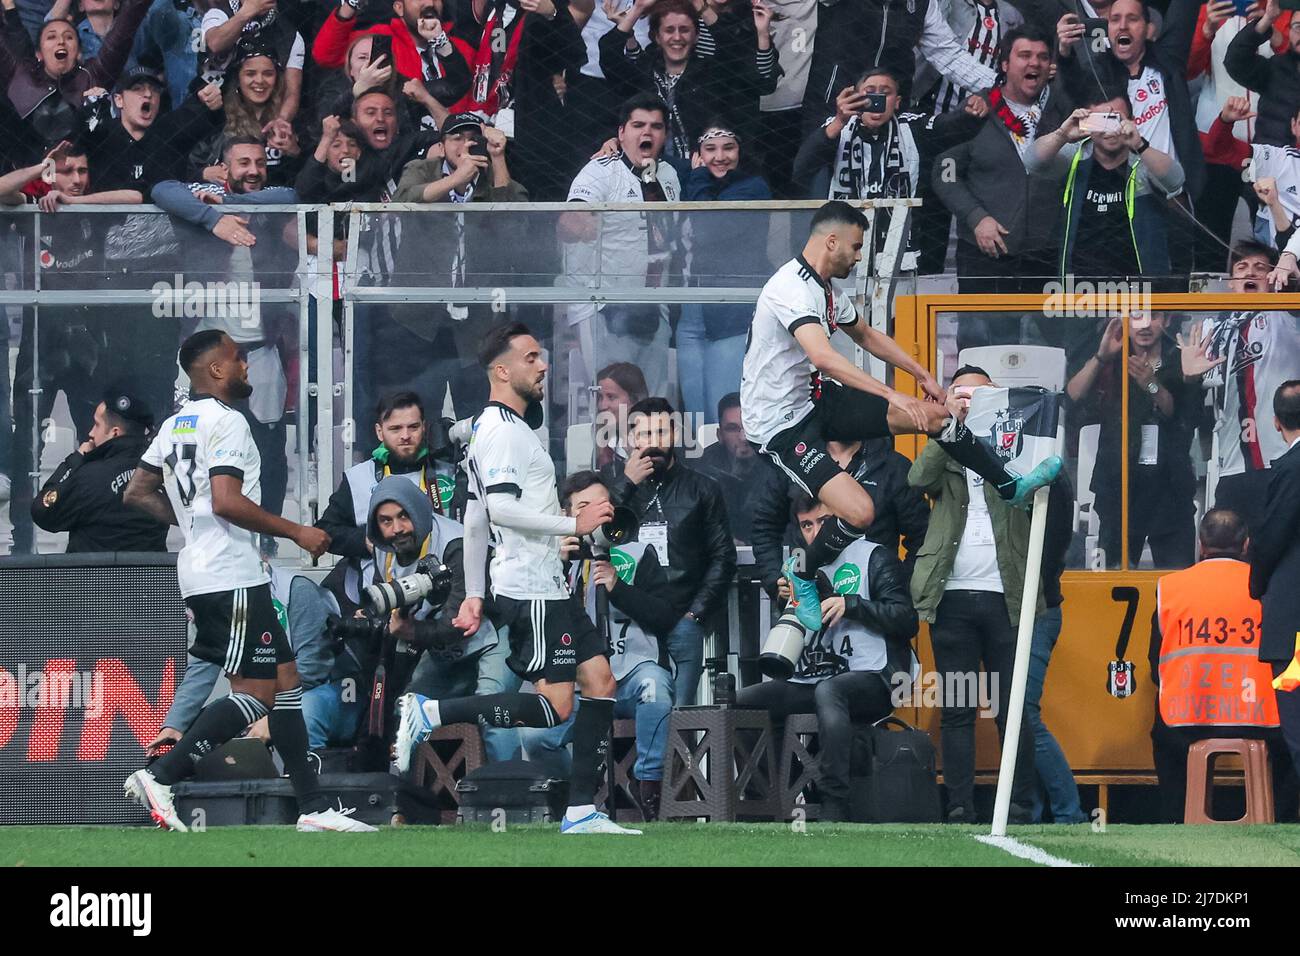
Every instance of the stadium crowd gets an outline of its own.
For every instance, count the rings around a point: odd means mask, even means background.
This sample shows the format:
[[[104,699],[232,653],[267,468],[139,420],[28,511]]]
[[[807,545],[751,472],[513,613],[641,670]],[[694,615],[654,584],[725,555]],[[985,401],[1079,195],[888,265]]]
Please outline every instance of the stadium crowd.
[[[0,266],[15,287],[73,290],[143,289],[198,267],[206,278],[288,289],[322,250],[315,217],[226,207],[360,202],[441,205],[443,214],[336,215],[330,240],[337,283],[371,287],[495,288],[528,285],[727,288],[762,282],[794,249],[772,256],[774,214],[720,212],[448,214],[462,204],[718,202],[777,199],[918,199],[903,267],[934,275],[953,267],[960,292],[1038,292],[1067,278],[1144,283],[1158,291],[1186,291],[1193,271],[1226,272],[1230,291],[1261,294],[1300,279],[1300,22],[1274,0],[1255,2],[1032,0],[603,0],[217,0],[5,0],[0,48],[0,202],[47,212],[37,236],[15,215],[0,236]],[[1140,564],[1173,571],[1236,548],[1260,529],[1271,463],[1290,447],[1271,423],[1274,395],[1300,375],[1300,326],[1292,313],[1246,310],[1191,318],[1149,311],[1085,322],[993,313],[955,323],[958,348],[1029,343],[1064,349],[1071,472],[1088,488],[1055,487],[1041,594],[1022,596],[1027,521],[932,447],[912,465],[883,440],[829,449],[876,501],[875,521],[850,560],[860,588],[827,596],[825,626],[877,635],[869,649],[811,644],[790,686],[749,701],[778,715],[815,710],[824,729],[826,813],[845,815],[851,725],[892,711],[889,680],[911,670],[910,645],[921,620],[930,623],[939,671],[998,673],[1006,695],[1020,600],[1038,601],[1034,663],[1015,799],[1016,820],[1083,818],[1068,764],[1040,715],[1037,700],[1061,623],[1061,571]],[[715,301],[669,307],[611,302],[600,307],[509,304],[593,390],[593,417],[550,397],[551,449],[562,459],[564,425],[592,421],[592,452],[560,487],[566,514],[609,501],[635,510],[645,532],[618,567],[567,544],[572,587],[594,614],[597,591],[609,594],[618,714],[636,718],[640,799],[648,817],[658,804],[667,707],[695,702],[707,630],[717,627],[738,546],[751,548],[760,583],[777,602],[789,598],[782,549],[805,545],[827,516],[755,456],[741,423],[737,390],[753,308]],[[393,613],[386,627],[403,651],[400,685],[438,696],[518,690],[490,623],[467,646],[449,625],[465,589],[458,530],[466,499],[455,420],[475,416],[489,396],[477,348],[497,309],[481,301],[416,305],[369,301],[356,306],[351,418],[359,452],[316,522],[340,560],[327,582],[276,575],[305,687],[303,705],[312,747],[355,743],[367,733],[355,689],[376,667],[374,635],[348,627],[367,584],[403,576],[433,553],[456,577],[447,602]],[[2,327],[15,369],[0,393],[0,481],[9,483],[12,554],[33,551],[35,528],[71,532],[69,550],[159,550],[164,529],[120,507],[122,483],[153,427],[176,408],[177,346],[195,329],[225,332],[247,358],[253,395],[237,403],[262,457],[262,507],[279,516],[290,493],[286,427],[296,414],[297,316],[281,305],[257,304],[243,312],[49,306]],[[942,712],[950,820],[974,819],[974,705]],[[564,762],[574,717],[548,730],[486,730],[488,753]],[[82,443],[38,489],[30,479],[60,392]],[[194,658],[160,739],[180,739],[220,670]],[[79,215],[79,205],[146,203],[168,215]],[[975,364],[941,371],[949,383],[983,385],[998,377]],[[694,455],[684,421],[716,424],[718,440]],[[1078,532],[1085,491],[1098,526]],[[344,338],[336,289],[336,342]]]

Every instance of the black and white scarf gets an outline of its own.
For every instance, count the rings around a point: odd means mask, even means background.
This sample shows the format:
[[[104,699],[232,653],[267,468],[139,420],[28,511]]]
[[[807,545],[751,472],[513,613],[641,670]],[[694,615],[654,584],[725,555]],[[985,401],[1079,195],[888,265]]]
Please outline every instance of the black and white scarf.
[[[846,200],[896,198],[913,197],[919,175],[919,152],[909,125],[895,117],[873,135],[863,128],[858,117],[853,117],[840,132],[828,198]]]

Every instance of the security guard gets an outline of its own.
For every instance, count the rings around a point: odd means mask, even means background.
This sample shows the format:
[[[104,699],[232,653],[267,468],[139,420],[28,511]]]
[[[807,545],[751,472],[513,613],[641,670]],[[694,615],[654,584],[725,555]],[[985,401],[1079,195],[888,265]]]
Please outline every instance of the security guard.
[[[30,505],[34,523],[49,532],[69,532],[67,553],[126,551],[143,552],[165,552],[168,528],[139,510],[126,507],[122,502],[124,491],[148,443],[155,419],[146,403],[122,389],[110,388],[95,410],[88,437],[54,472]]]
[[[1183,820],[1187,751],[1193,741],[1216,737],[1266,738],[1273,761],[1279,822],[1295,818],[1294,787],[1280,786],[1290,774],[1291,761],[1281,740],[1271,667],[1258,659],[1261,613],[1260,602],[1250,597],[1248,586],[1250,567],[1244,558],[1249,542],[1244,518],[1226,509],[1211,509],[1202,520],[1199,531],[1201,561],[1192,567],[1163,576],[1158,583],[1156,616],[1152,639],[1153,675],[1159,688],[1159,707],[1152,733],[1153,751],[1163,811],[1169,823]]]

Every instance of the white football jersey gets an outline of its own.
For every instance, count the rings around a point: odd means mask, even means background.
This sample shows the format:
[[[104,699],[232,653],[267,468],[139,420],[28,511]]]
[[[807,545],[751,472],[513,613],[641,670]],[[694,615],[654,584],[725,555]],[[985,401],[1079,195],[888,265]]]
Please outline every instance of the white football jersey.
[[[1227,361],[1203,375],[1202,387],[1211,390],[1217,416],[1215,430],[1218,440],[1218,460],[1220,477],[1268,468],[1288,447],[1273,425],[1273,395],[1283,382],[1300,377],[1300,316],[1279,310],[1267,312],[1238,312],[1205,319],[1202,326],[1203,335],[1210,343],[1207,354],[1213,357],[1226,357]]]
[[[188,401],[180,410],[165,420],[141,460],[141,466],[163,476],[163,485],[186,541],[176,561],[181,595],[187,596],[258,586],[271,580],[260,559],[255,534],[213,514],[211,480],[214,475],[229,475],[240,479],[243,496],[260,505],[260,456],[247,422],[241,413],[213,397],[207,396]]]
[[[743,424],[748,440],[762,445],[786,428],[804,419],[813,409],[813,394],[821,382],[816,370],[793,334],[804,323],[817,322],[829,338],[838,328],[858,321],[850,295],[823,283],[819,275],[799,256],[783,265],[766,283],[758,300],[746,344],[740,391]]]
[[[520,600],[556,600],[570,597],[563,575],[558,536],[523,532],[499,525],[492,518],[491,494],[513,494],[523,509],[538,514],[561,516],[554,463],[542,441],[518,414],[502,404],[490,402],[474,423],[467,461],[474,495],[484,504],[490,522],[494,551],[490,567],[492,593]]]

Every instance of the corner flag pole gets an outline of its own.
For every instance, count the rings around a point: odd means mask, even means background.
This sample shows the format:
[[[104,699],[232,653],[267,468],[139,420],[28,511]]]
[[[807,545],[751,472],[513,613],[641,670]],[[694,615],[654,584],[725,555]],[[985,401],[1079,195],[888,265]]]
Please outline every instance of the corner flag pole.
[[[1005,836],[1013,781],[1016,769],[1019,737],[1022,730],[1022,720],[1031,652],[1032,637],[1041,572],[1050,489],[1042,486],[1034,494],[1027,562],[1021,602],[1012,682],[1004,735],[991,832],[993,836]]]

